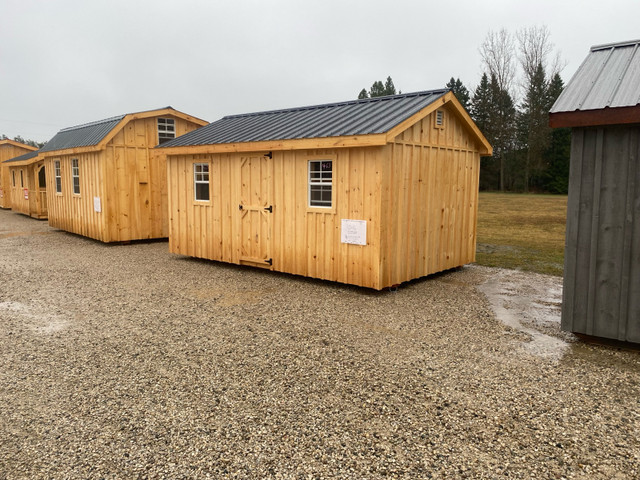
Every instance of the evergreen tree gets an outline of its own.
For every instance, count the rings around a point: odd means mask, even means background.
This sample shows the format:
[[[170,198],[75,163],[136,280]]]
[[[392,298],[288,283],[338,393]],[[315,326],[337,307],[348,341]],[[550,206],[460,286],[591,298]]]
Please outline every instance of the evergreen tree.
[[[391,77],[389,76],[388,76],[385,83],[384,87],[385,95],[396,95],[396,89],[393,82]]]
[[[459,78],[455,80],[452,76],[450,80],[446,85],[447,88],[451,89],[454,94],[458,100],[463,106],[468,112],[471,106],[470,99],[470,94],[468,89],[464,85]]]
[[[551,131],[548,125],[548,113],[551,107],[549,92],[549,86],[545,78],[545,73],[542,64],[538,64],[530,79],[526,94],[518,116],[518,137],[524,153],[524,160],[522,168],[523,176],[522,180],[524,191],[528,192],[530,186],[541,188],[546,165],[543,155],[549,145],[551,137]]]
[[[549,145],[544,154],[547,163],[547,167],[544,177],[544,189],[549,192],[563,194],[568,193],[569,170],[569,165],[571,145],[571,129],[567,128],[556,128],[551,130],[551,136]],[[551,80],[548,90],[548,96],[549,104],[552,106],[555,102],[564,88],[563,81],[557,72]]]
[[[372,85],[369,92],[369,96],[372,98],[376,97],[385,96],[386,92],[384,84],[380,81],[375,81]]]
[[[361,90],[358,96],[358,99],[371,98],[389,95],[396,95],[397,93],[395,86],[391,77],[389,75],[385,82],[379,81],[375,81],[368,92],[364,89]]]
[[[470,108],[472,118],[493,148],[493,156],[481,158],[480,186],[484,190],[505,190],[505,175],[507,167],[507,160],[512,156],[514,148],[515,116],[516,111],[513,100],[508,92],[500,87],[495,75],[491,75],[491,82],[485,72],[474,94]]]

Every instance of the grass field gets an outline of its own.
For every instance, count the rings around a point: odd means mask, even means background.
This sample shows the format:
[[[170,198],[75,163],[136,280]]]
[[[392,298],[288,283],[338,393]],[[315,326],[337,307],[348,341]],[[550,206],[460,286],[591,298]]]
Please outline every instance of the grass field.
[[[477,232],[477,263],[481,265],[531,271],[561,276],[563,272],[567,195],[516,194],[488,193],[480,192]]]

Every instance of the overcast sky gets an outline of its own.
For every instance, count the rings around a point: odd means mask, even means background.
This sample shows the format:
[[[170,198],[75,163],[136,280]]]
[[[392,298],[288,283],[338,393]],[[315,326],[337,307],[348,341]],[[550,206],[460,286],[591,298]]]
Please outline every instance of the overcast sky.
[[[513,33],[524,27],[546,25],[567,66],[560,74],[567,83],[593,45],[640,38],[640,0],[579,1],[551,0],[364,1],[336,0],[226,0],[152,0],[1,0],[3,19],[0,35],[0,133],[41,141],[49,140],[59,129],[116,115],[168,106],[211,122],[226,115],[355,99],[360,90],[391,75],[397,88],[406,93],[443,87],[452,76],[460,78],[471,91],[478,84],[482,70],[478,48],[490,30],[505,28]]]

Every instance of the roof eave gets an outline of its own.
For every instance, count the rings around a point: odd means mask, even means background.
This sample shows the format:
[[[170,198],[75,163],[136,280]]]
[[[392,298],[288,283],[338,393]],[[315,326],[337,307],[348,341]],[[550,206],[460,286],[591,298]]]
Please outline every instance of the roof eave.
[[[10,145],[32,151],[38,150],[38,147],[36,147],[18,142],[10,139],[2,139],[4,140],[0,140],[0,145]]]
[[[213,153],[224,153],[291,150],[356,147],[377,146],[384,146],[387,142],[387,133],[365,135],[295,139],[269,140],[264,141],[195,145],[167,147],[154,149],[158,154],[163,155],[206,154]]]
[[[37,156],[29,159],[17,161],[5,160],[3,163],[9,167],[26,166],[36,163],[44,159],[44,157],[40,155]]]
[[[553,128],[598,126],[609,125],[640,124],[640,104],[635,106],[621,107],[607,107],[603,109],[591,110],[582,110],[559,112],[549,113],[549,126]]]

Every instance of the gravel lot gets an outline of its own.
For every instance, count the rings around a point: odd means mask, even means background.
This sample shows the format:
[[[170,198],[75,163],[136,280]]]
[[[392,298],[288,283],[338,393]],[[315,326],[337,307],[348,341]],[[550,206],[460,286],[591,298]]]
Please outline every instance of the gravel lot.
[[[171,255],[165,242],[110,246],[49,228],[47,224],[0,209],[0,479],[173,478],[375,479],[380,478],[640,478],[640,352],[584,344],[558,330],[556,300],[545,297],[544,285],[557,293],[559,279],[471,266],[404,285],[393,294]],[[547,311],[543,321],[521,315],[529,306]]]

